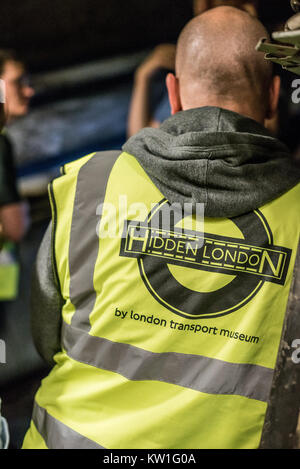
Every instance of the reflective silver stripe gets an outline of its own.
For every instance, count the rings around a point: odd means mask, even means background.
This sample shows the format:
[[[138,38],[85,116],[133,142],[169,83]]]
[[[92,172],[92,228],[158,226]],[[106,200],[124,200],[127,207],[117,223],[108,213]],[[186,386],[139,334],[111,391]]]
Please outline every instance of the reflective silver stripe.
[[[93,441],[83,436],[53,417],[44,409],[35,402],[33,412],[33,421],[38,431],[45,441],[46,445],[49,449],[105,449]]]
[[[113,342],[104,338],[96,337],[64,323],[63,328],[63,345],[69,357],[83,363],[120,374],[129,380],[138,381],[150,380],[168,383],[210,394],[237,395],[265,402],[268,400],[274,370],[261,366],[248,364],[235,364],[202,356],[177,353],[173,352],[163,353],[154,353],[128,344]]]
[[[102,152],[89,159],[79,170],[77,181],[71,230],[69,250],[70,292],[70,299],[76,310],[72,320],[72,324],[87,331],[90,330],[89,316],[93,309],[96,298],[96,294],[93,285],[93,278],[95,265],[97,258],[99,246],[99,238],[96,231],[97,225],[99,221],[99,217],[96,213],[97,206],[104,200],[108,178],[114,164],[121,152],[119,151],[112,151],[110,152]]]

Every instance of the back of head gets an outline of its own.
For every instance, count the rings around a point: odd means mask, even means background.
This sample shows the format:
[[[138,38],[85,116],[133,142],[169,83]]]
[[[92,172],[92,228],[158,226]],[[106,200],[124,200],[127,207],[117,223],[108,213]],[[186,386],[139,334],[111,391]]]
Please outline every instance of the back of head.
[[[266,99],[272,78],[272,66],[265,60],[263,55],[256,51],[255,47],[261,37],[267,37],[268,33],[262,24],[255,18],[243,11],[232,7],[222,6],[210,10],[196,17],[187,24],[180,35],[177,47],[176,74],[180,84],[181,101],[183,109],[215,104],[221,106],[229,103],[239,106],[246,102],[252,106],[258,106],[263,113],[267,104]]]

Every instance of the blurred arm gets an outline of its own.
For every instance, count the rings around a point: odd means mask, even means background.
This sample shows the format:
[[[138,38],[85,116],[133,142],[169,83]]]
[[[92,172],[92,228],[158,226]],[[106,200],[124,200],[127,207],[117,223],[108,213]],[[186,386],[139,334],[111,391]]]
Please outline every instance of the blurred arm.
[[[33,274],[31,296],[31,327],[34,343],[40,355],[48,364],[53,365],[55,363],[53,359],[54,355],[61,350],[61,343],[60,339],[61,331],[61,310],[64,303],[59,287],[56,282],[52,262],[52,223],[50,223],[40,246]]]
[[[150,119],[149,92],[151,77],[144,75],[138,71],[135,75],[134,84],[129,114],[128,123],[128,127],[127,131],[128,137],[130,137],[138,132],[138,131],[147,126]]]
[[[154,50],[140,66],[135,73],[134,84],[132,96],[129,113],[127,133],[129,138],[143,128],[149,126],[154,127],[158,127],[160,123],[152,120],[150,109],[150,89],[152,77],[157,70],[164,69],[174,70],[175,66],[175,55],[176,47],[172,44],[162,44],[154,49]]]

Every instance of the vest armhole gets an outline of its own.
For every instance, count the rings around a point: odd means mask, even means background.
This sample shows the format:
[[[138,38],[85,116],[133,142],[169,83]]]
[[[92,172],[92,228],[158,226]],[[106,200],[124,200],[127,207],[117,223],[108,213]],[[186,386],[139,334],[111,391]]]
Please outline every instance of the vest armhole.
[[[52,223],[51,244],[51,250],[52,266],[54,274],[54,278],[60,293],[61,294],[63,293],[62,292],[59,278],[57,265],[56,261],[55,248],[56,230],[57,222],[57,210],[56,205],[53,188],[53,182],[51,182],[48,187],[49,197],[51,207],[52,215]]]

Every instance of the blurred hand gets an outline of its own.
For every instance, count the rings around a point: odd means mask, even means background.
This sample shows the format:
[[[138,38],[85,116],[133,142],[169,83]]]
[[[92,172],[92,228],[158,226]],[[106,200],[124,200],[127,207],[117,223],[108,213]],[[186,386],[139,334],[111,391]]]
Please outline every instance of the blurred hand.
[[[20,242],[25,235],[29,228],[30,224],[29,206],[27,202],[23,202],[14,203],[6,205],[1,207],[0,212],[0,224],[3,237],[7,240],[15,242]]]
[[[145,77],[151,77],[157,70],[162,69],[175,70],[175,62],[176,46],[172,44],[162,44],[157,46],[153,51],[139,67],[137,70],[138,75],[141,75]]]

